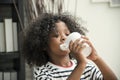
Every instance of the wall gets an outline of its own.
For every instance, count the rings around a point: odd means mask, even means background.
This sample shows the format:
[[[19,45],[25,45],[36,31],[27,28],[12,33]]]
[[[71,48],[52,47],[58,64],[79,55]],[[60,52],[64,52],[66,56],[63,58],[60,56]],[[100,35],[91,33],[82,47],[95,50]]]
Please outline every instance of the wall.
[[[111,68],[115,73],[118,77],[120,80],[120,64],[119,60],[120,56],[120,31],[119,33],[120,27],[120,7],[114,8],[109,6],[109,3],[94,3],[90,0],[77,0],[77,4],[76,15],[84,20],[87,27],[89,31],[87,34],[87,35],[90,39],[96,48],[96,49],[98,52],[98,53],[105,61]],[[75,0],[69,0],[69,7],[66,7],[66,9],[70,11],[73,15],[75,11]]]

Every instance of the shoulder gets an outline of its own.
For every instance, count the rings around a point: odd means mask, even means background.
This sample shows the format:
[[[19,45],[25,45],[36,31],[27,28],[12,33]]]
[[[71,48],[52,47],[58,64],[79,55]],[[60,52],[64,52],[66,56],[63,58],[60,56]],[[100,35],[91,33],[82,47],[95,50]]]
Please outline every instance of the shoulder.
[[[89,78],[91,80],[102,80],[103,78],[101,71],[99,69],[94,63],[88,62],[85,69],[83,73],[84,76],[88,76],[85,78]]]
[[[55,68],[51,65],[47,63],[47,64],[40,67],[41,66],[38,66],[34,67],[34,71],[33,72],[34,76],[34,80],[43,80],[47,79],[48,80],[52,80],[53,76],[50,74],[56,70],[56,68]]]
[[[93,63],[89,62],[86,64],[85,72],[92,72],[99,71],[98,67]]]

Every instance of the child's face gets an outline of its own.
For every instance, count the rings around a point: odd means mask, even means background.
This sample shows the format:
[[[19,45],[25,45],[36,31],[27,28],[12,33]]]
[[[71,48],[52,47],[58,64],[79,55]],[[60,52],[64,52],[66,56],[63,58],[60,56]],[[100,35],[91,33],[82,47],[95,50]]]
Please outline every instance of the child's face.
[[[49,56],[60,56],[58,57],[63,56],[69,55],[70,51],[71,50],[63,51],[60,49],[60,44],[62,44],[70,33],[70,32],[65,23],[61,21],[60,20],[57,24],[56,22],[56,27],[54,29],[51,33],[49,37],[50,37],[49,40],[48,45],[49,43],[49,51],[48,49]]]

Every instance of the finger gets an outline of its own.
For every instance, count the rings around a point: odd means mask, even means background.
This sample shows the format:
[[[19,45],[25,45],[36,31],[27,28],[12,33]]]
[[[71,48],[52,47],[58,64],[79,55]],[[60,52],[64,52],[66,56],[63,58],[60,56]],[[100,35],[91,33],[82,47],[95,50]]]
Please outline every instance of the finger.
[[[93,53],[93,51],[96,52],[96,51],[92,43],[88,40],[84,40],[83,43],[85,43],[89,45],[91,47],[92,51]]]
[[[75,49],[79,46],[80,42],[80,39],[77,39],[73,44],[73,50],[77,50]]]
[[[84,42],[85,41],[80,41],[77,46],[76,48],[76,52],[77,50],[79,52],[82,47],[85,47],[83,46]]]
[[[82,46],[82,45],[83,44],[79,43],[76,48],[76,52],[79,52]]]
[[[77,40],[73,42],[74,41],[70,41],[69,47],[70,51],[74,51],[77,46],[77,45],[80,40],[81,39],[77,39]]]
[[[84,45],[82,45],[79,50],[81,53],[82,54],[83,54],[82,51],[86,46]]]
[[[73,41],[70,41],[69,48],[71,51],[72,49]]]
[[[92,43],[88,40],[83,40],[83,42],[88,44],[89,46],[93,47]]]
[[[80,43],[87,43],[88,45],[92,45],[90,41],[86,39],[84,39],[80,41],[82,42]]]
[[[85,36],[82,35],[81,38],[88,40],[89,40],[89,38]]]

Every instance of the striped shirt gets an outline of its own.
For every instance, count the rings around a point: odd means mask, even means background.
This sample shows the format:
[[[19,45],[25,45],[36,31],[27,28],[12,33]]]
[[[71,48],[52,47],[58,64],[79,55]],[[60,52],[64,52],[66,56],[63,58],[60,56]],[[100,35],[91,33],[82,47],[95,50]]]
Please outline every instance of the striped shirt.
[[[34,67],[34,80],[66,80],[71,73],[74,69],[76,65],[76,61],[75,60],[71,60],[71,61],[73,65],[72,66],[67,68],[58,66],[50,62],[47,63],[47,64],[40,67]],[[86,67],[80,79],[81,80],[103,80],[103,77],[99,69],[94,65],[90,63],[87,63]]]

